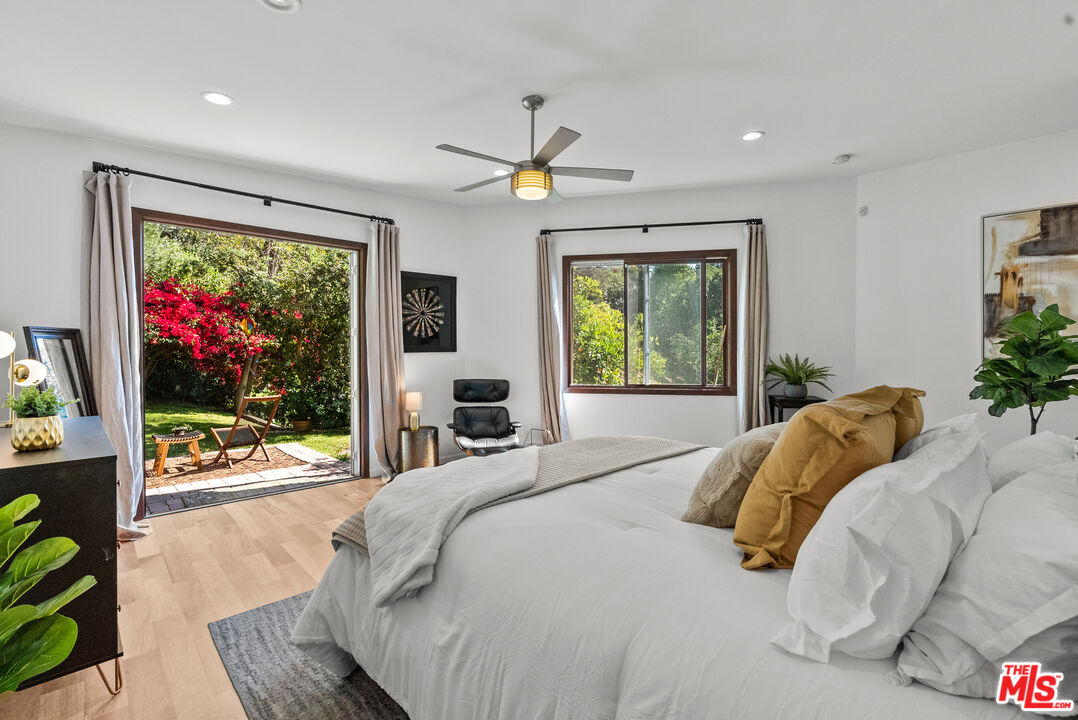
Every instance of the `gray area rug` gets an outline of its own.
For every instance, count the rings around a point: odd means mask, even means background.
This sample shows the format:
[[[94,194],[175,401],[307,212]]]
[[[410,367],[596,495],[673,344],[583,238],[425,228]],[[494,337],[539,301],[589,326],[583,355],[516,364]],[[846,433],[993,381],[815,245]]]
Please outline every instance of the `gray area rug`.
[[[336,720],[408,720],[408,716],[361,668],[342,680],[308,658],[288,642],[293,627],[312,594],[307,592],[208,624],[209,630],[233,685],[250,720],[295,720],[301,718]]]

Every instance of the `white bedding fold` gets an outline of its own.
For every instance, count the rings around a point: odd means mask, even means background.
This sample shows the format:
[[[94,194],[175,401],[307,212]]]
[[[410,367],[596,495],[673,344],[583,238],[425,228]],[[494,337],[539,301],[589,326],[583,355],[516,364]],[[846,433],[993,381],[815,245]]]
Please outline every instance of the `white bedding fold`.
[[[371,566],[372,599],[377,607],[385,607],[431,583],[435,565],[442,543],[468,513],[490,502],[530,488],[538,476],[538,447],[529,447],[490,457],[470,457],[438,467],[418,469],[402,474],[374,495],[364,513]]]

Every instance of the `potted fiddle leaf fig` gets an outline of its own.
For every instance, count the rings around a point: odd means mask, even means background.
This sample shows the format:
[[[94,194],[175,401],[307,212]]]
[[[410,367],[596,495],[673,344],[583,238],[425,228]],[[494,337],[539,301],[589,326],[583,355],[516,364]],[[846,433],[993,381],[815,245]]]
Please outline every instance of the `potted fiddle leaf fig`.
[[[13,448],[17,451],[43,450],[58,447],[63,441],[64,435],[62,418],[59,411],[67,405],[78,402],[78,398],[64,403],[53,388],[49,388],[42,392],[35,385],[24,388],[17,396],[8,394],[4,406],[12,410],[15,416],[10,437]]]
[[[1000,349],[1001,357],[985,359],[974,377],[979,384],[970,392],[970,398],[990,400],[989,414],[998,418],[1008,410],[1026,407],[1029,415],[1031,435],[1036,433],[1039,420],[1048,402],[1065,401],[1078,392],[1078,339],[1061,333],[1076,321],[1059,314],[1058,305],[1054,304],[1043,309],[1039,315],[1029,311],[1018,314],[1005,323],[999,333],[1003,340]]]
[[[785,383],[784,396],[794,398],[802,398],[807,396],[807,384],[817,384],[831,391],[824,381],[834,376],[829,366],[818,366],[811,362],[808,356],[802,360],[796,353],[792,358],[788,354],[778,355],[778,362],[771,360],[765,368],[766,375],[777,378],[768,386],[769,390],[781,383]]]
[[[0,509],[0,694],[16,690],[21,683],[54,668],[66,659],[71,652],[77,639],[78,628],[75,621],[56,612],[95,585],[95,578],[87,574],[56,596],[35,604],[19,603],[20,599],[49,573],[65,565],[79,550],[79,546],[66,537],[49,537],[14,554],[40,524],[40,520],[15,524],[39,505],[38,495],[23,495]]]

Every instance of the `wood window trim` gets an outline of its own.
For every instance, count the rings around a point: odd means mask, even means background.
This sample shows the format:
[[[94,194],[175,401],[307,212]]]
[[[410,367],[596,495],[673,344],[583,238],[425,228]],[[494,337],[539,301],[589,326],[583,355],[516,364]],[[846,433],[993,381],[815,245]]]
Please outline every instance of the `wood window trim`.
[[[563,390],[568,393],[591,394],[737,396],[737,249],[712,249],[706,250],[642,252],[572,255],[562,256],[562,320],[566,340],[563,350]],[[727,269],[732,268],[733,272],[724,272],[724,313],[727,318],[727,330],[724,343],[724,363],[726,384],[721,386],[691,385],[630,385],[608,386],[576,385],[572,384],[572,369],[573,319],[571,268],[574,263],[618,261],[625,265],[666,263],[695,261],[700,262],[722,261]],[[701,359],[706,364],[706,305],[703,301],[703,293],[706,286],[706,272],[701,271]],[[626,351],[626,366],[629,358]]]
[[[295,242],[358,252],[359,258],[359,285],[360,324],[365,321],[367,242],[352,241],[204,218],[141,208],[132,208],[132,215],[135,257],[135,264],[138,275],[138,301],[141,311],[139,321],[140,342],[145,336],[144,291],[145,287],[143,239],[144,223],[149,222],[187,227],[227,234],[237,234],[278,241]],[[369,389],[364,381],[360,389],[360,407],[361,411],[359,433],[360,474],[363,478],[370,475],[369,434]],[[366,332],[359,332],[359,368],[367,368]],[[136,520],[145,519],[145,480],[142,485]],[[143,425],[142,432],[145,437],[145,368],[141,366],[139,370],[143,377],[142,387]],[[140,364],[144,364],[144,353],[140,353]]]

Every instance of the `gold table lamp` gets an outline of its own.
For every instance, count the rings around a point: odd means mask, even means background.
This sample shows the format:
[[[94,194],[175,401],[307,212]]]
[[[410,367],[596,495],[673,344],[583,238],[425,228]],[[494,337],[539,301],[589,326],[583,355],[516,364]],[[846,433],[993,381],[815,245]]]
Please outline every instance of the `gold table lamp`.
[[[38,384],[44,381],[47,375],[47,369],[44,364],[32,359],[14,360],[14,352],[16,348],[16,344],[13,334],[0,330],[0,358],[9,357],[9,370],[8,375],[9,385],[7,394],[13,395],[16,386],[25,387]],[[9,419],[5,422],[0,423],[0,427],[11,427],[14,423],[14,411],[9,408]]]
[[[416,432],[420,426],[420,419],[418,411],[422,409],[422,392],[407,392],[405,400],[405,410],[409,412],[409,429]]]

